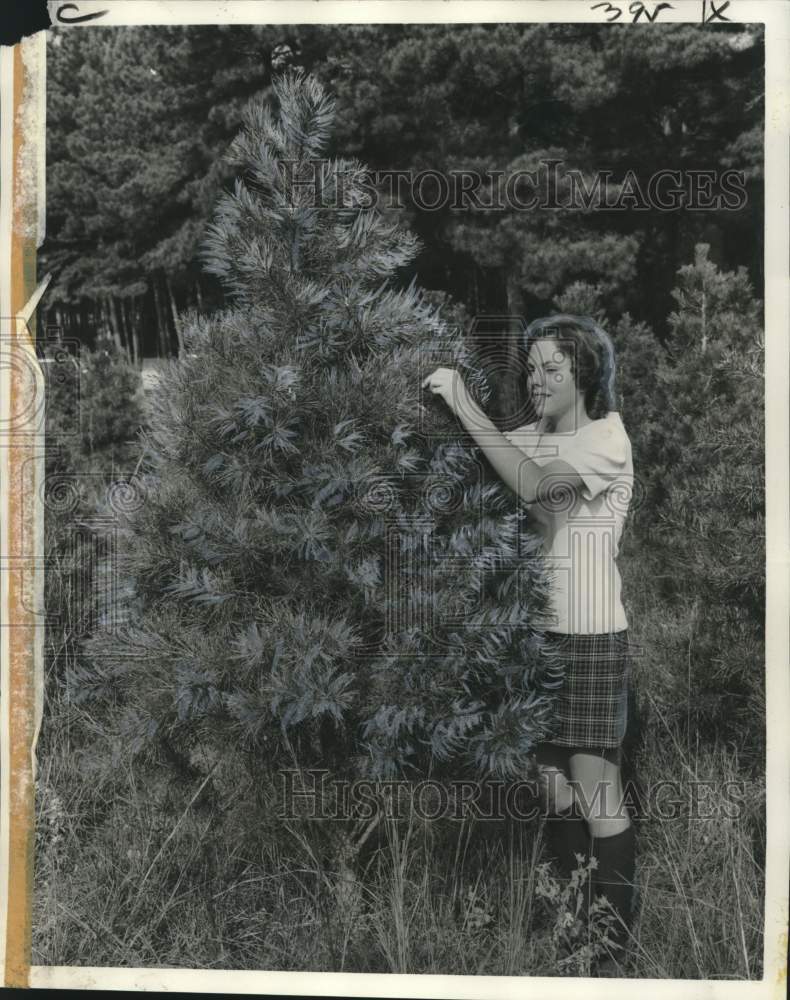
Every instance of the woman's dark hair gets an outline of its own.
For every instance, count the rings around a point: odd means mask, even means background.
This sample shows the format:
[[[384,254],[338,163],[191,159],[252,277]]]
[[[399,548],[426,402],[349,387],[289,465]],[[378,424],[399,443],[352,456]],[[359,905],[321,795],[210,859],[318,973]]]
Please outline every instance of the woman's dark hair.
[[[527,356],[536,340],[554,339],[565,346],[571,360],[571,370],[578,388],[584,391],[585,406],[590,419],[600,419],[609,412],[617,409],[615,390],[615,358],[613,345],[607,333],[591,317],[559,314],[532,321],[525,331],[523,345]]]

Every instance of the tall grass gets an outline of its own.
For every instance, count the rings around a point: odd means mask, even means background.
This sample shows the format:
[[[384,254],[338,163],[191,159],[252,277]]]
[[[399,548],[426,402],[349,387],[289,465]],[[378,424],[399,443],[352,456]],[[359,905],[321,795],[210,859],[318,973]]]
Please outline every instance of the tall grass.
[[[47,635],[46,715],[39,750],[33,961],[42,964],[539,976],[585,974],[590,955],[583,942],[572,940],[537,822],[502,820],[382,821],[362,849],[326,852],[308,826],[283,823],[261,833],[240,822],[237,837],[221,836],[217,805],[196,782],[175,786],[154,768],[144,772],[122,765],[108,771],[102,719],[71,699],[66,679],[78,655],[74,574],[54,574],[49,582],[49,601],[63,609],[62,619]],[[652,563],[646,550],[623,564],[633,639],[639,651],[633,667],[640,723],[628,738],[628,769],[638,776],[642,810],[636,813],[638,906],[629,958],[621,974],[639,978],[750,979],[761,977],[765,839],[763,766],[745,730],[741,744],[700,739],[690,707],[695,693],[687,685],[695,652],[695,608],[668,620],[659,579],[672,568]],[[698,782],[730,783],[738,794],[723,802]],[[690,816],[691,788],[696,786],[709,815]],[[747,706],[756,728],[763,725],[760,704]],[[671,796],[658,797],[662,782],[677,783]],[[659,799],[665,813],[677,799],[677,816],[660,815]],[[247,790],[238,789],[240,817]]]
[[[327,971],[331,970],[489,975],[572,975],[556,933],[558,912],[544,886],[549,871],[538,824],[513,821],[449,821],[435,837],[412,820],[384,821],[367,866],[328,866],[305,838],[285,836],[260,843],[254,855],[247,842],[218,842],[212,835],[215,815],[184,790],[176,809],[170,788],[139,782],[132,771],[119,772],[112,787],[91,783],[84,751],[68,740],[76,709],[64,705],[52,730],[38,785],[37,884],[33,956],[36,963]],[[756,780],[746,785],[740,816],[705,819],[645,817],[637,820],[639,908],[633,931],[632,960],[624,975],[655,978],[755,978],[761,975],[763,864],[763,787]],[[681,730],[664,729],[659,720],[646,735],[637,764],[645,788],[661,780],[709,779],[743,781],[737,755],[729,748],[686,748]]]

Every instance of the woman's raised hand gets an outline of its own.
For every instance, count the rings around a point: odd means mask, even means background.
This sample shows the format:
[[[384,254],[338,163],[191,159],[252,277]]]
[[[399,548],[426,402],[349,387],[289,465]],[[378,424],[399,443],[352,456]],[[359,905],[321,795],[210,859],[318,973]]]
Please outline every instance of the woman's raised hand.
[[[439,367],[423,381],[422,388],[428,388],[432,393],[440,396],[456,415],[460,412],[467,397],[467,391],[461,374],[455,369]]]

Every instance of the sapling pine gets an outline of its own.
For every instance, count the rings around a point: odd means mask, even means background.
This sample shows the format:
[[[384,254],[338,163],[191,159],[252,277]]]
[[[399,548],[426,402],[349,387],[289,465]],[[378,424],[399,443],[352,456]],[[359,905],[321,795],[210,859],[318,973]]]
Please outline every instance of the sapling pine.
[[[183,319],[184,353],[166,364],[154,394],[139,479],[141,502],[121,523],[120,572],[134,584],[126,627],[91,639],[92,687],[110,700],[119,750],[201,782],[212,768],[212,783],[222,802],[231,803],[279,768],[326,768],[333,776],[414,777],[439,769],[511,778],[527,776],[533,746],[546,732],[559,667],[546,655],[537,626],[548,604],[540,552],[516,497],[487,474],[480,454],[445,407],[421,392],[421,381],[438,361],[462,367],[483,399],[486,387],[470,353],[412,281],[405,289],[396,279],[420,251],[417,239],[374,208],[366,168],[355,160],[323,159],[330,138],[335,106],[315,79],[292,70],[275,83],[276,113],[261,101],[250,104],[231,153],[241,168],[234,190],[222,195],[205,243],[205,266],[223,281],[230,305],[211,315],[187,314]]]

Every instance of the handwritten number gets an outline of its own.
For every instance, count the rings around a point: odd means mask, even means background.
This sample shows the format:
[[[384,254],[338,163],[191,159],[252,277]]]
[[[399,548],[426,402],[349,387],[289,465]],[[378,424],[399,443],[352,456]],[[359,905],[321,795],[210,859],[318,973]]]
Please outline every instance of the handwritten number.
[[[591,9],[595,10],[601,7],[606,8],[604,12],[606,14],[612,14],[613,16],[608,18],[609,23],[616,20],[622,15],[622,9],[614,6],[606,0],[606,2],[600,2],[592,5]]]
[[[98,19],[109,13],[109,10],[105,10],[82,14],[77,13],[75,16],[66,16],[66,11],[74,11],[79,12],[78,4],[72,2],[63,4],[56,10],[56,18],[60,23],[69,24],[73,24],[82,23]]]
[[[673,9],[672,3],[666,2],[657,3],[650,11],[642,0],[633,0],[628,7],[628,11],[632,16],[632,23],[637,23],[642,15],[650,22],[655,22],[662,10],[667,9]],[[622,16],[623,8],[614,5],[607,0],[592,5],[591,9],[596,10],[604,7],[604,14],[610,15],[607,19],[610,23],[617,20]]]

